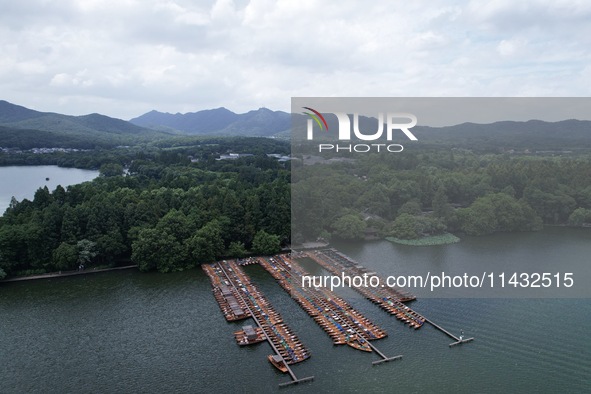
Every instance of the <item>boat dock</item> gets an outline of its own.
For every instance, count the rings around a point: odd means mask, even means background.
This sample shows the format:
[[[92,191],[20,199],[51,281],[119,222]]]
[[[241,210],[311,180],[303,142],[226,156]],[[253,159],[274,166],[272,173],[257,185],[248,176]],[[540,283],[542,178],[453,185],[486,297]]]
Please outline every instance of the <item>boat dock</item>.
[[[416,297],[405,290],[386,286],[374,287],[368,287],[352,286],[352,288],[387,312],[411,327],[417,329],[421,328],[425,322],[426,318],[402,303],[416,299]],[[319,251],[298,253],[298,257],[308,257],[334,275],[340,275],[343,273],[350,276],[354,276],[363,277],[363,275],[377,277],[382,285],[386,283],[385,279],[380,278],[373,272],[369,272],[366,268],[355,262],[348,257],[333,249],[325,249]]]
[[[212,290],[214,297],[218,303],[219,306],[227,321],[233,321],[245,319],[251,317],[251,315],[241,297],[239,297],[239,293],[237,289],[231,285],[224,275],[220,275],[219,269],[213,264],[207,264],[201,266],[210,279],[213,288]]]
[[[298,378],[289,366],[304,361],[310,357],[310,353],[295,334],[284,322],[280,314],[276,312],[269,302],[250,280],[240,266],[233,261],[223,261],[212,264],[204,264],[203,268],[212,282],[214,296],[218,302],[227,320],[234,320],[239,314],[241,318],[252,317],[262,333],[275,352],[273,360],[278,359],[282,365],[272,364],[290,374],[292,381],[279,385],[283,386],[313,380],[313,376],[304,378]],[[234,309],[229,305],[234,302]]]
[[[401,355],[388,357],[370,342],[386,337],[387,333],[344,300],[328,289],[319,285],[304,286],[303,276],[310,276],[297,260],[301,258],[309,258],[334,275],[378,276],[334,249],[324,249],[317,251],[307,251],[264,257],[252,257],[240,260],[223,261],[201,265],[212,283],[212,293],[227,321],[234,321],[252,318],[257,326],[245,325],[233,334],[238,345],[244,346],[267,341],[275,353],[268,356],[269,362],[282,372],[289,374],[291,381],[279,384],[280,387],[313,380],[313,376],[298,378],[290,366],[308,359],[311,354],[266,298],[251,281],[243,269],[243,265],[260,264],[298,304],[330,337],[334,345],[348,345],[354,349],[376,354],[380,359],[372,362],[373,365],[400,359]],[[473,341],[475,338],[464,338],[463,331],[459,337],[455,335],[403,304],[417,298],[405,290],[383,286],[351,287],[384,310],[412,328],[420,329],[426,322],[454,340],[450,347]],[[387,283],[378,277],[381,284]]]
[[[417,298],[405,290],[389,287],[360,287],[352,286],[352,288],[389,313],[410,326],[417,329],[428,323],[438,330],[455,340],[450,347],[473,341],[475,338],[468,338],[464,339],[462,334],[459,338],[402,303],[416,299]],[[296,253],[298,257],[308,257],[334,275],[340,275],[344,273],[351,276],[361,276],[365,275],[370,276],[377,276],[374,272],[370,272],[365,268],[345,255],[333,249],[322,249],[324,250],[301,252]],[[379,278],[381,284],[387,283],[381,278]]]
[[[374,346],[370,341],[386,337],[387,333],[357,311],[344,300],[325,288],[316,288],[302,287],[301,277],[308,274],[301,266],[292,260],[289,255],[279,255],[271,257],[262,257],[258,259],[260,265],[271,274],[292,297],[321,327],[331,338],[336,346],[346,344],[358,350],[369,352],[375,351],[382,359],[372,364],[376,364],[401,358],[401,356],[387,357]]]

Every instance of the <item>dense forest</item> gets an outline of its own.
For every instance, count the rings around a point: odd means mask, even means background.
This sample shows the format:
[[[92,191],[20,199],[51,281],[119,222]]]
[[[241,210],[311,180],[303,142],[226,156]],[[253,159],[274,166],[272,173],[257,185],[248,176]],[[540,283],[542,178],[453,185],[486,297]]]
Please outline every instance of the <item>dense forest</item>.
[[[339,162],[328,165],[294,166],[292,170],[292,183],[293,241],[298,242],[305,239],[337,237],[348,239],[361,239],[369,228],[383,236],[392,236],[403,239],[410,239],[452,231],[472,235],[484,235],[500,231],[527,231],[540,229],[543,224],[566,224],[579,226],[591,223],[591,158],[586,155],[569,157],[498,154],[477,154],[468,150],[440,149],[427,152],[405,152],[401,154],[357,155],[355,160]]]
[[[145,271],[154,269],[164,272],[179,270],[225,256],[240,256],[250,253],[268,254],[277,252],[282,244],[288,244],[290,235],[289,186],[289,172],[282,163],[264,153],[287,153],[290,147],[286,142],[254,138],[209,140],[204,145],[200,140],[184,147],[119,150],[103,152],[93,157],[96,167],[100,167],[101,176],[94,181],[55,190],[38,189],[32,201],[13,201],[0,221],[0,274],[17,275],[75,269],[82,265],[87,267],[108,266],[131,259]],[[230,145],[233,152],[247,152],[253,155],[233,160],[216,161],[220,151],[225,153]],[[41,159],[47,164],[54,160],[62,161],[66,154],[29,157],[31,161]],[[83,155],[72,155],[73,166],[86,162]],[[4,161],[18,160],[23,155],[13,155]],[[128,175],[123,175],[123,168],[128,167]]]
[[[369,233],[406,239],[412,239],[449,232],[472,235],[483,235],[501,231],[528,231],[540,229],[544,223],[581,226],[591,223],[591,157],[585,154],[554,156],[478,153],[463,149],[411,149],[401,154],[355,155],[353,160],[310,165],[303,155],[290,162],[281,162],[267,154],[289,155],[290,143],[268,138],[211,138],[177,137],[137,146],[79,152],[0,154],[0,165],[54,164],[63,166],[100,169],[100,177],[91,182],[53,190],[39,189],[32,200],[13,201],[0,221],[0,276],[10,276],[104,266],[136,262],[142,270],[175,271],[224,257],[272,253],[289,244],[321,238],[362,239]],[[243,154],[239,159],[215,160],[228,152]]]

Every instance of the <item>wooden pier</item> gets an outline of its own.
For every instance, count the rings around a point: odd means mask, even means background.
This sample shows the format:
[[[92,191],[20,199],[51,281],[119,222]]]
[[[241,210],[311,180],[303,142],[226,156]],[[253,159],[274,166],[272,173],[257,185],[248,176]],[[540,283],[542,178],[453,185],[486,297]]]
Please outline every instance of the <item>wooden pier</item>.
[[[364,267],[350,259],[349,257],[333,249],[327,249],[318,251],[298,253],[298,257],[307,257],[311,259],[334,275],[340,275],[344,273],[349,276],[363,277],[364,275],[368,276],[378,277],[382,286],[375,287],[351,286],[351,288],[362,294],[365,298],[378,305],[379,307],[411,327],[417,329],[421,328],[426,319],[418,313],[402,303],[416,299],[416,297],[403,289],[383,286],[387,282],[383,278],[379,278],[374,272],[370,272]]]
[[[464,339],[463,336],[457,337],[425,317],[403,304],[404,302],[416,299],[413,295],[401,289],[397,289],[388,287],[360,287],[352,286],[352,288],[389,313],[414,328],[417,329],[428,323],[438,330],[444,333],[456,341],[448,346],[451,347],[473,341],[475,338],[468,338]],[[333,249],[325,249],[316,251],[300,252],[296,255],[299,257],[307,257],[311,259],[334,275],[340,275],[344,273],[351,276],[376,275],[365,268],[345,255]],[[381,284],[386,283],[383,279],[379,278]]]
[[[347,344],[356,349],[369,352],[374,351],[383,359],[373,362],[374,365],[393,360],[399,359],[403,356],[387,357],[369,341],[386,337],[387,333],[353,308],[345,301],[327,289],[302,287],[301,277],[309,274],[287,255],[278,255],[273,257],[258,258],[260,265],[271,274],[292,297],[321,327],[332,339],[335,345]]]
[[[253,264],[258,264],[274,277],[280,285],[316,322],[330,337],[335,345],[348,345],[355,349],[377,354],[381,360],[372,361],[372,366],[401,359],[402,355],[388,357],[369,341],[386,337],[387,333],[355,309],[347,302],[325,287],[305,286],[301,278],[309,275],[294,258],[308,257],[330,272],[334,275],[369,276],[375,274],[334,249],[327,249],[320,251],[311,251],[265,257],[253,257],[237,261],[233,260],[201,265],[211,281],[213,294],[226,320],[233,321],[251,318],[255,321],[256,327],[244,326],[242,330],[233,333],[237,342],[241,347],[267,340],[275,354],[269,356],[269,360],[276,368],[290,375],[291,381],[279,384],[280,387],[314,380],[314,376],[298,378],[290,366],[310,358],[310,352],[293,332],[284,322],[281,316],[252,282],[241,266]],[[458,337],[404,305],[403,302],[414,300],[414,296],[402,289],[381,286],[375,287],[351,287],[384,310],[411,327],[417,329],[428,323],[454,340],[450,347],[473,341],[474,338],[463,338],[463,333]],[[384,283],[380,277],[380,283]]]
[[[443,328],[442,327],[427,319],[426,322],[428,323],[438,330],[444,333],[456,341],[450,344],[449,343],[449,347],[457,346],[458,345],[469,342],[473,341],[474,339],[473,337],[464,339],[462,336],[458,337]]]
[[[239,265],[232,261],[225,261],[206,265],[202,267],[211,279],[215,295],[218,287],[226,286],[226,295],[230,291],[232,296],[236,298],[237,304],[244,308],[247,317],[252,317],[276,355],[281,361],[292,379],[292,381],[280,384],[281,387],[313,380],[313,376],[302,378],[297,378],[290,365],[303,361],[310,357],[310,352],[303,346],[298,338],[284,322],[280,314],[274,310],[271,305],[250,280]]]
[[[377,365],[386,362],[402,359],[402,355],[392,356],[394,357],[388,357],[386,356],[373,345],[370,343],[368,343],[375,352],[383,359],[375,361],[374,362],[373,360],[372,365]]]

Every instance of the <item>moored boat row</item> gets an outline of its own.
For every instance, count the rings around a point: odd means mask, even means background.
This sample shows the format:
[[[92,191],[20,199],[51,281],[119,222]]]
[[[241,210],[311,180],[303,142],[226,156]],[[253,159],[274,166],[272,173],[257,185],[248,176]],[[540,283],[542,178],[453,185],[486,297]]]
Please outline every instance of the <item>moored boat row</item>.
[[[292,297],[321,327],[331,338],[335,345],[348,344],[357,349],[365,351],[372,351],[366,341],[386,337],[387,333],[357,311],[344,300],[327,289],[302,287],[301,276],[307,274],[300,265],[292,260],[289,255],[280,255],[272,257],[258,258],[260,265],[267,270]]]
[[[239,312],[236,308],[232,309],[229,302],[235,300],[234,306],[238,305],[248,315],[245,317],[251,317],[257,322],[257,327],[246,326],[240,331],[235,332],[235,337],[239,345],[246,345],[261,342],[267,338],[277,353],[273,359],[278,362],[271,363],[282,371],[285,368],[278,368],[282,364],[276,360],[282,360],[283,364],[294,364],[305,360],[310,357],[310,352],[301,342],[292,330],[283,322],[283,318],[272,306],[265,297],[251,281],[241,267],[235,261],[223,261],[211,264],[204,264],[203,268],[209,277],[214,288],[214,296],[228,320],[235,320]]]
[[[385,286],[372,287],[354,286],[352,288],[393,316],[415,329],[421,328],[427,319],[402,303],[416,298],[402,289]],[[353,261],[346,256],[333,249],[327,249],[318,251],[298,253],[298,257],[306,257],[310,258],[334,275],[340,275],[343,273],[350,276],[378,276],[374,273],[370,272],[364,267]],[[384,279],[380,278],[380,283],[385,283]]]
[[[203,269],[209,277],[212,284],[212,291],[215,298],[227,321],[232,321],[241,320],[250,317],[250,314],[244,303],[237,293],[236,289],[234,289],[223,275],[221,271],[215,269],[213,265],[207,265],[203,265]]]

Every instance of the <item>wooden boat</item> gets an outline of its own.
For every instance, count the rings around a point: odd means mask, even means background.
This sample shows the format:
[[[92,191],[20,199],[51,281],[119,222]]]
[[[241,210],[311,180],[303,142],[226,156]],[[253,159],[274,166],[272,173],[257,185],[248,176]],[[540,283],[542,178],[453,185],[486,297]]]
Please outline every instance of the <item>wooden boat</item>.
[[[243,329],[234,333],[235,338],[237,342],[240,346],[243,346],[252,344],[259,343],[266,340],[265,336],[262,329],[258,327],[254,328],[250,326],[244,326]]]
[[[368,344],[366,340],[360,339],[356,337],[352,337],[351,339],[347,341],[347,345],[348,345],[356,349],[368,352],[372,352],[371,348]]]
[[[282,357],[278,355],[268,355],[268,359],[270,363],[283,373],[287,373],[288,371],[287,367]]]

